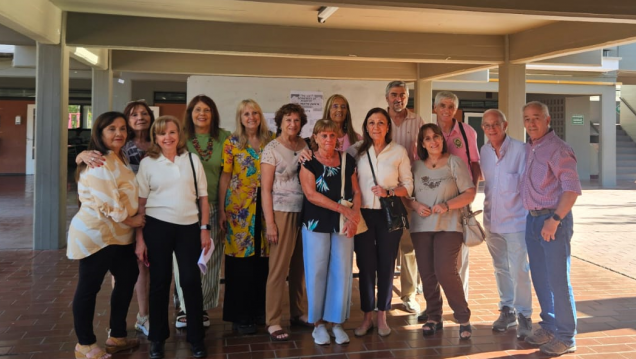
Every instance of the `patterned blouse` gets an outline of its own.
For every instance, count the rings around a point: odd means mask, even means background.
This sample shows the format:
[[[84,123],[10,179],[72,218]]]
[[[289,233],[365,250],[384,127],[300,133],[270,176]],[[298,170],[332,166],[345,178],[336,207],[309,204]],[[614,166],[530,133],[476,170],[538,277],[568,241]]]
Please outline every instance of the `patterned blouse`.
[[[254,239],[255,235],[261,236],[261,248],[259,248],[261,257],[267,257],[269,253],[269,245],[264,235],[266,231],[264,218],[261,218],[261,233],[255,234],[255,218],[257,202],[257,195],[260,188],[260,158],[264,145],[257,151],[247,144],[244,150],[238,148],[239,138],[235,134],[226,139],[223,146],[223,172],[232,173],[225,199],[225,209],[227,217],[228,227],[225,244],[225,255],[242,258],[254,256],[256,248]]]
[[[83,259],[109,245],[125,245],[133,243],[133,237],[134,229],[122,223],[129,216],[137,213],[138,205],[138,187],[134,173],[129,166],[120,161],[114,153],[111,151],[105,155],[106,160],[103,166],[95,168],[86,168],[80,175],[78,183],[78,195],[81,205],[79,212],[74,216],[70,224],[68,234],[67,257],[71,259]]]
[[[303,163],[304,167],[314,174],[316,185],[316,190],[330,199],[338,203],[341,198],[341,164],[336,167],[325,166],[314,157],[312,159]],[[338,233],[340,230],[339,225],[340,217],[339,213],[316,205],[312,203],[305,197],[303,204],[303,227],[309,231],[321,233]],[[352,202],[353,194],[351,177],[354,173],[356,168],[356,161],[351,155],[347,154],[347,159],[345,171],[345,199]]]
[[[124,146],[122,150],[125,156],[128,160],[130,166],[134,173],[138,172],[139,165],[141,161],[145,156],[145,151],[142,150],[135,145],[134,141],[127,141]]]

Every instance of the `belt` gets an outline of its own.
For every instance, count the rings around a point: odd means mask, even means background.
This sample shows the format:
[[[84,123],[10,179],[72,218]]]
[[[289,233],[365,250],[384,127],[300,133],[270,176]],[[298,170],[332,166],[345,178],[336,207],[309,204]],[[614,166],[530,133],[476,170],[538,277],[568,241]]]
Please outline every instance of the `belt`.
[[[541,209],[539,210],[531,210],[529,211],[531,216],[536,217],[544,215],[553,213],[556,210],[554,209]]]

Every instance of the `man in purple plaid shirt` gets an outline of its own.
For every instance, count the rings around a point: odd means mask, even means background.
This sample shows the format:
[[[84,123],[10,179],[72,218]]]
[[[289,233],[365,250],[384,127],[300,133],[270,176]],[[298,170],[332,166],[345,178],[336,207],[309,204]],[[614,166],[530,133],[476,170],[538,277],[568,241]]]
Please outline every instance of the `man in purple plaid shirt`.
[[[577,321],[575,303],[570,278],[570,243],[573,233],[573,220],[571,210],[577,198],[581,193],[581,186],[577,172],[575,155],[571,147],[557,136],[549,126],[551,120],[547,106],[534,100],[523,107],[524,126],[530,139],[526,145],[527,149],[525,173],[521,181],[521,196],[524,207],[529,211],[526,224],[526,241],[530,267],[533,283],[541,309],[541,328],[525,338],[527,343],[539,346],[542,353],[550,355],[560,355],[576,351],[575,337]]]

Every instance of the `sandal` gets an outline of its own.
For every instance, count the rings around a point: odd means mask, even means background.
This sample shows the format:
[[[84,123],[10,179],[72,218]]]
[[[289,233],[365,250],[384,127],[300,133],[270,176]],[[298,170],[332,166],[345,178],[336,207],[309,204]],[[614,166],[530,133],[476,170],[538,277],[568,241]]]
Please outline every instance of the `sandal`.
[[[81,345],[78,343],[75,348],[75,359],[110,359],[112,356],[106,352],[96,344],[86,345]]]
[[[290,324],[293,326],[298,326],[314,328],[314,325],[311,323],[302,320],[300,316],[296,317],[294,317],[290,318]]]
[[[135,338],[136,339],[121,338],[109,337],[107,341],[105,345],[105,349],[108,354],[112,354],[139,346],[139,340]],[[108,340],[112,340],[116,344],[108,344]]]
[[[269,335],[272,341],[279,342],[288,341],[289,339],[289,334],[283,330],[282,329],[271,332],[270,331]],[[280,336],[285,336],[281,338],[280,337]]]
[[[137,320],[135,324],[135,329],[139,332],[143,333],[147,337],[149,333],[149,317],[148,315],[144,316],[141,316],[138,312],[137,316]]]
[[[186,328],[187,326],[187,322],[186,315],[184,311],[179,311],[176,318],[176,325],[175,323],[176,328]]]
[[[460,341],[461,340],[467,340],[471,338],[472,334],[472,327],[469,323],[468,325],[460,325],[459,330]],[[461,335],[465,333],[469,333],[468,334],[467,336]]]
[[[434,322],[427,322],[422,326],[423,332],[423,336],[430,336],[435,334],[438,330],[442,330],[443,328],[443,322],[441,321],[436,323]]]

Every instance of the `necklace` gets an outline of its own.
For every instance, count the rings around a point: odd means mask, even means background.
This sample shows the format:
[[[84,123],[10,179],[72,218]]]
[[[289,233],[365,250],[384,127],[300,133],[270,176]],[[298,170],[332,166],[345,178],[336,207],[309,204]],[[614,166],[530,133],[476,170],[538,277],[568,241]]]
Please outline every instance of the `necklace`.
[[[297,156],[298,149],[299,145],[300,142],[301,144],[302,139],[298,139],[294,142],[292,143],[291,141],[285,140],[281,137],[279,137],[278,140],[283,146],[290,150],[294,153],[294,156]]]
[[[208,141],[207,148],[204,150],[201,149],[198,139],[195,137],[192,142],[198,154],[202,161],[206,161],[210,159],[212,154],[213,148],[213,142],[212,138],[209,138]]]
[[[439,162],[441,158],[440,158],[436,161],[433,163],[432,158],[431,160],[429,156],[430,161],[432,168],[436,168],[438,162]]]

